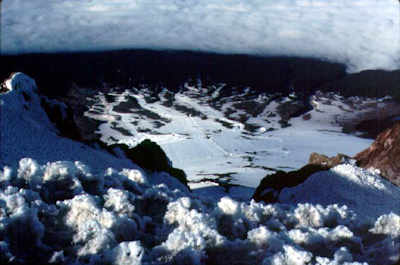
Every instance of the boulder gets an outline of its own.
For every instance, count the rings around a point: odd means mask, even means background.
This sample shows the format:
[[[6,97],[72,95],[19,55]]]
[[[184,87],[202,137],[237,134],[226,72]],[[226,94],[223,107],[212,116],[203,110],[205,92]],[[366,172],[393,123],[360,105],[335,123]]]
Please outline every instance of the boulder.
[[[322,171],[329,170],[329,167],[320,165],[313,165],[309,164],[298,170],[289,172],[279,171],[271,175],[268,175],[262,179],[260,184],[257,188],[252,198],[256,201],[263,201],[267,203],[273,203],[277,202],[280,193],[282,189],[289,187],[293,187],[298,185],[302,183],[309,177],[314,173]]]

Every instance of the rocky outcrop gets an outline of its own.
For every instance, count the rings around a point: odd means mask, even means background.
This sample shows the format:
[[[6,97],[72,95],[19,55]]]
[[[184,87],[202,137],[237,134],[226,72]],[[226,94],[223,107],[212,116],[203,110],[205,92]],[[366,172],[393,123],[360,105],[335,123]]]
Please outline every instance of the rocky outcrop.
[[[75,122],[72,108],[64,103],[55,99],[50,99],[42,95],[41,101],[41,105],[45,111],[49,119],[55,126],[59,131],[60,136],[66,137],[78,141],[82,140],[82,138],[78,128]]]
[[[309,164],[296,171],[287,172],[281,171],[277,171],[275,174],[269,175],[262,179],[261,183],[257,188],[252,198],[256,201],[263,201],[267,203],[274,203],[278,201],[279,194],[282,189],[289,187],[293,187],[298,185],[302,183],[309,177],[314,173],[322,171],[329,170],[329,167],[315,164],[313,165]]]
[[[99,141],[97,143],[100,147],[121,158],[125,157],[132,161],[135,164],[151,172],[166,172],[177,179],[183,184],[190,190],[189,186],[187,184],[186,174],[183,170],[179,169],[173,167],[171,162],[162,149],[158,144],[147,139],[144,140],[134,148],[130,148],[124,144],[115,144],[107,146],[103,143]]]
[[[365,168],[374,168],[379,170],[382,176],[396,185],[400,187],[400,122],[397,121],[390,129],[388,129],[379,135],[370,147],[363,151],[357,154],[355,157],[359,166]]]
[[[337,155],[333,157],[329,157],[325,155],[313,152],[310,156],[308,164],[313,165],[318,165],[329,168],[345,163],[349,163],[351,159],[349,156],[342,154],[337,154]]]

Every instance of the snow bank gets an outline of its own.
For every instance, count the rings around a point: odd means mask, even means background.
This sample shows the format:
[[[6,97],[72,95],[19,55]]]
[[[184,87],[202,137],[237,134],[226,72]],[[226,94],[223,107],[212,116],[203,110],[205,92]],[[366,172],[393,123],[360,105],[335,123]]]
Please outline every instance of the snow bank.
[[[399,216],[400,212],[400,189],[388,181],[376,174],[348,164],[343,164],[335,167],[328,171],[318,172],[309,177],[304,183],[292,188],[286,188],[282,190],[279,196],[279,202],[298,204],[296,203],[307,203],[326,205],[333,204],[345,205],[350,209],[356,212],[360,218],[370,218],[375,219],[384,214],[392,211]]]
[[[319,204],[305,203],[296,205],[284,204],[268,204],[249,202],[239,202],[227,197],[216,201],[207,197],[192,195],[176,190],[172,191],[164,184],[150,185],[146,175],[136,170],[118,170],[109,169],[100,174],[80,162],[58,162],[42,165],[31,159],[22,159],[18,168],[5,167],[0,173],[0,262],[18,263],[25,261],[41,263],[54,262],[69,264],[302,264],[361,264],[366,261],[372,264],[394,264],[399,258],[400,216],[383,207],[384,214],[375,218],[372,223],[360,217],[347,206],[335,204],[323,206]],[[353,167],[334,168],[335,174],[341,173],[343,178],[359,178],[358,169]],[[375,181],[369,187],[380,193],[382,199],[389,199],[387,187]]]

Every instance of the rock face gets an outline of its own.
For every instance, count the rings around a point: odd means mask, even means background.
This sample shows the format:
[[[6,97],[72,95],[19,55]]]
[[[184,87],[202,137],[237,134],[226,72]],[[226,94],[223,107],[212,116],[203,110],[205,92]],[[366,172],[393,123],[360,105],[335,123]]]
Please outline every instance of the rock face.
[[[375,141],[370,147],[363,151],[357,154],[355,157],[359,166],[365,168],[372,168],[379,169],[382,176],[396,185],[400,187],[400,122],[396,122],[394,126],[380,134]]]
[[[310,156],[308,164],[313,165],[319,165],[324,167],[331,168],[344,163],[349,162],[351,158],[346,155],[342,154],[338,154],[334,157],[329,157],[322,154],[317,153],[313,152]]]

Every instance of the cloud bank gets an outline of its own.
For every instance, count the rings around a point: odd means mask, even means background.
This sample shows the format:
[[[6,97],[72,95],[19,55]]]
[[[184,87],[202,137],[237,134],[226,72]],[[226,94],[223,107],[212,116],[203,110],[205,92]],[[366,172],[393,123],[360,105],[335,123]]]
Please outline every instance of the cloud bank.
[[[15,54],[37,52],[83,51],[135,48],[164,49],[180,49],[226,53],[239,53],[272,56],[282,55],[314,57],[346,64],[350,73],[366,69],[384,69],[391,70],[400,68],[399,19],[399,2],[395,0],[284,0],[280,1],[264,0],[230,0],[158,0],[152,1],[138,0],[134,1],[122,0],[3,0],[1,12],[1,53],[6,54]]]

